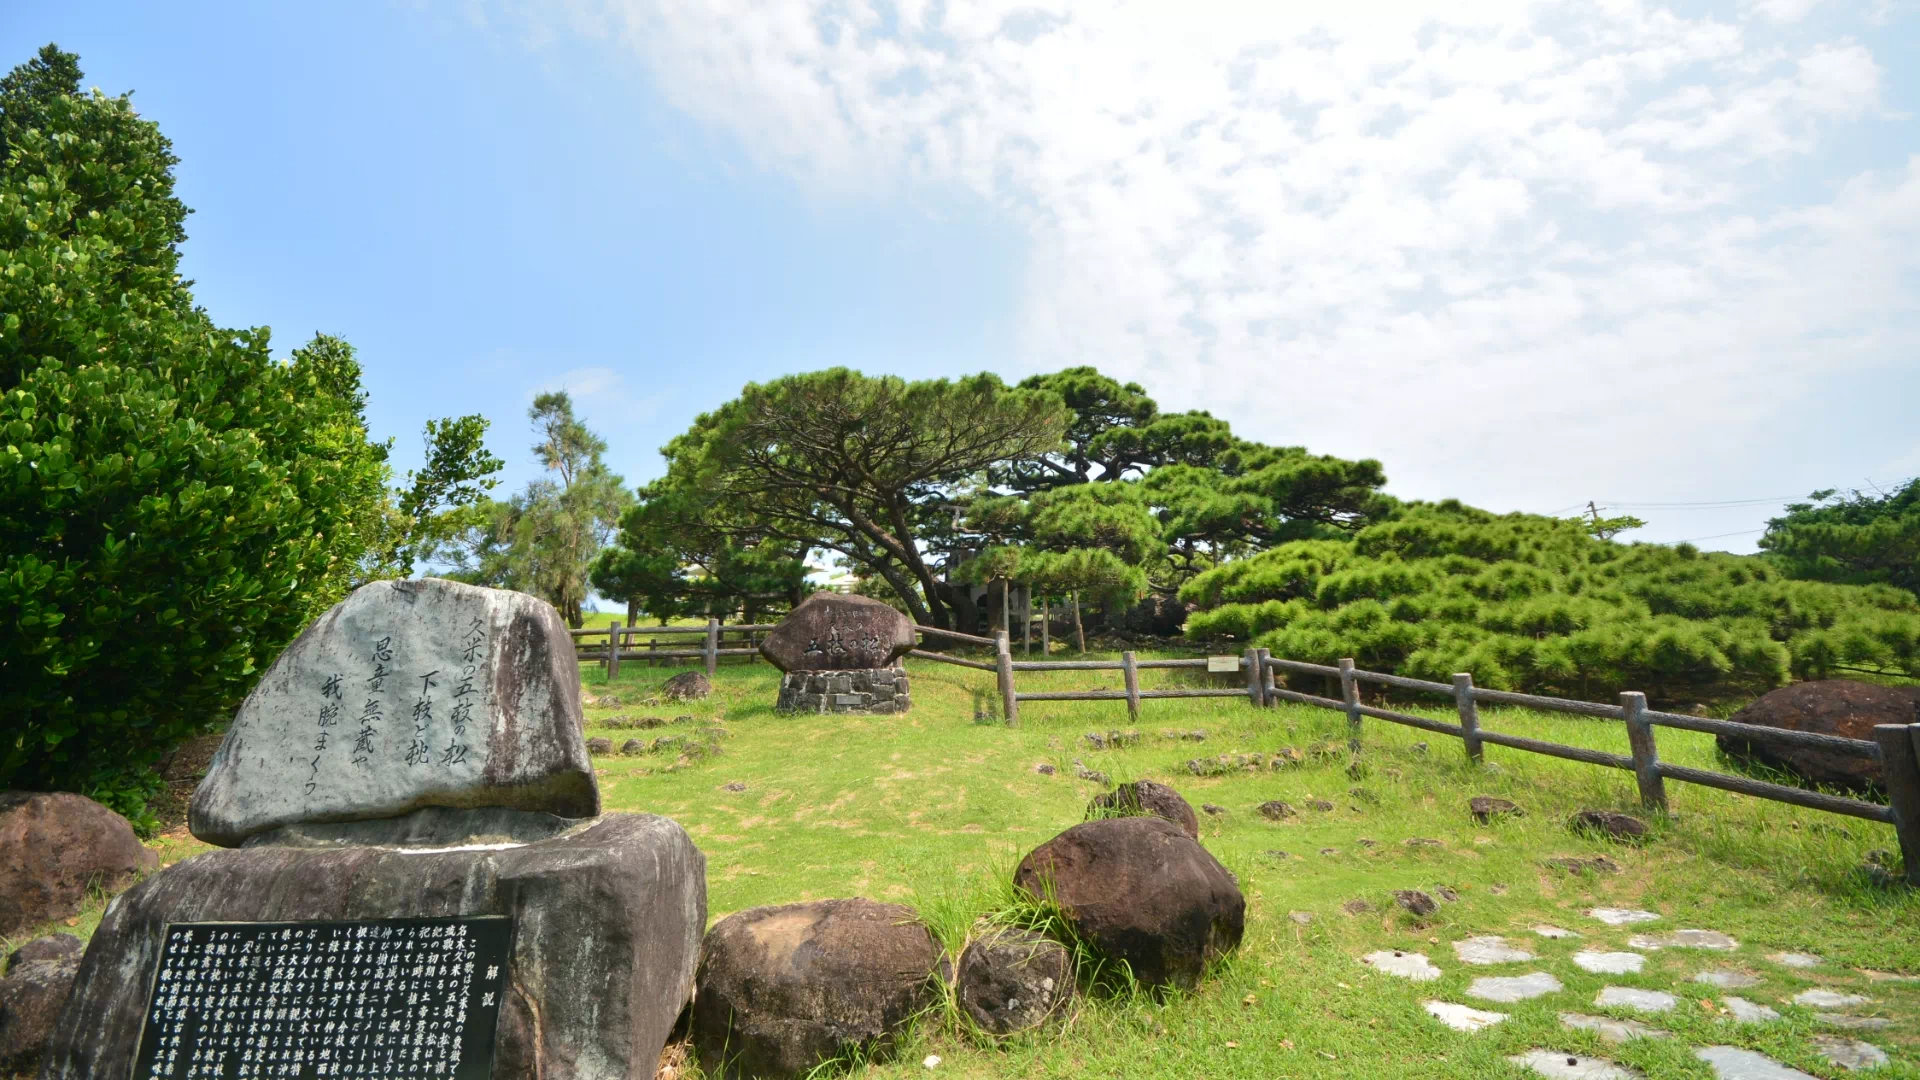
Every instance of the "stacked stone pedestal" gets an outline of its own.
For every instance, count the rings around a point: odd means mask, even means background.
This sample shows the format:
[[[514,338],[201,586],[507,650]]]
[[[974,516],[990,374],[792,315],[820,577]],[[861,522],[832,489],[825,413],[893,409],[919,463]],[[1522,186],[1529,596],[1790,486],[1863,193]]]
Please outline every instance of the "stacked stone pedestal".
[[[777,712],[893,714],[907,711],[911,704],[906,671],[897,667],[848,670],[797,670],[784,673],[776,705]]]

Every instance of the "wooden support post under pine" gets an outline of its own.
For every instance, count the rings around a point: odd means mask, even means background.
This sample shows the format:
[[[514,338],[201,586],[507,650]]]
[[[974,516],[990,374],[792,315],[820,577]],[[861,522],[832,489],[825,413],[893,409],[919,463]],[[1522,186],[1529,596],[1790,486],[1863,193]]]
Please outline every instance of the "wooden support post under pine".
[[[621,623],[617,620],[611,623],[609,630],[609,646],[607,672],[608,682],[612,683],[617,679],[619,667],[622,627]]]

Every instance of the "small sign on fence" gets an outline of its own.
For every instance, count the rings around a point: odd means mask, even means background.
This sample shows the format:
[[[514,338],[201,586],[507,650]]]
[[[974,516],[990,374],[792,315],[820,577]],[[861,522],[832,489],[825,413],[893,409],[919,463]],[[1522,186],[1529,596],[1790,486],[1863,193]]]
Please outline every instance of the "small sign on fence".
[[[1211,673],[1232,672],[1238,672],[1242,658],[1236,655],[1216,656],[1209,655],[1207,659],[1207,671]]]

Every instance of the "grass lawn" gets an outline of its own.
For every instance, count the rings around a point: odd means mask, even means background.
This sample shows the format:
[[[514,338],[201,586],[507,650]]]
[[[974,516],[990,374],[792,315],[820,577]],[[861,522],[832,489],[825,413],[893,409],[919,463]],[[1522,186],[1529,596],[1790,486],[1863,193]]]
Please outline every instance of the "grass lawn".
[[[990,1044],[945,1012],[926,1018],[901,1057],[860,1075],[925,1075],[924,1057],[939,1055],[935,1075],[962,1077],[1523,1077],[1505,1058],[1535,1047],[1607,1057],[1657,1078],[1712,1077],[1691,1049],[1715,1043],[1751,1047],[1822,1078],[1851,1075],[1814,1053],[1812,1037],[1832,1030],[1786,999],[1809,987],[1831,987],[1874,999],[1847,1012],[1893,1019],[1892,1029],[1855,1033],[1893,1058],[1868,1076],[1920,1079],[1920,982],[1878,981],[1869,971],[1920,975],[1920,893],[1877,886],[1859,868],[1870,850],[1897,848],[1891,828],[1669,782],[1673,813],[1639,849],[1573,836],[1564,821],[1580,807],[1638,810],[1630,774],[1487,746],[1487,768],[1469,767],[1458,742],[1368,719],[1363,778],[1349,779],[1344,750],[1283,770],[1200,778],[1185,768],[1191,758],[1345,745],[1344,716],[1297,706],[1256,711],[1241,700],[1147,701],[1135,726],[1120,702],[1024,703],[1018,729],[978,715],[994,710],[992,674],[909,659],[914,709],[905,716],[780,716],[772,710],[778,673],[764,664],[722,666],[711,699],[681,706],[647,703],[672,670],[628,662],[612,687],[595,664],[582,664],[590,735],[625,740],[683,736],[697,751],[602,755],[596,762],[607,810],[656,812],[679,820],[707,855],[710,918],[756,905],[851,895],[912,904],[956,954],[977,917],[1003,901],[1013,866],[1023,854],[1079,820],[1102,784],[1074,778],[1077,761],[1118,781],[1151,777],[1226,813],[1201,815],[1202,841],[1238,878],[1249,902],[1244,945],[1200,991],[1166,1000],[1083,1001],[1060,1029]],[[1668,990],[1681,999],[1674,1011],[1644,1020],[1676,1036],[1612,1046],[1559,1026],[1559,1012],[1633,1016],[1593,1005],[1602,985]],[[1632,934],[1714,929],[1739,938],[1738,951],[1654,950],[1640,975],[1591,976],[1568,959],[1580,948],[1622,952]],[[1485,708],[1485,727],[1625,753],[1626,738],[1618,723]],[[1525,1003],[1498,1006],[1463,996],[1473,977],[1550,971],[1566,989]],[[1495,933],[1538,956],[1530,963],[1471,968],[1454,959],[1453,941]],[[1419,985],[1373,972],[1356,958],[1381,948],[1425,952],[1445,974]],[[1470,1036],[1445,1028],[1422,1009],[1428,999],[1508,1012],[1508,1020]],[[1723,769],[1707,735],[1660,729],[1663,759]],[[1117,688],[1118,672],[1021,673],[1022,689]],[[1457,890],[1458,896],[1423,923],[1393,905],[1392,889]],[[1784,1020],[1763,1026],[1728,1021],[1718,1000],[1732,992],[1779,1010]],[[1478,793],[1513,799],[1526,816],[1478,826],[1465,806]],[[1762,977],[1759,986],[1728,992],[1690,981],[1705,968],[1735,968]],[[1547,858],[1596,854],[1620,864],[1619,874],[1572,874],[1542,865]],[[1584,914],[1591,907],[1649,908],[1663,917],[1643,926],[1609,927]],[[1081,736],[1134,726],[1144,737],[1124,750],[1091,750]],[[1765,958],[1778,950],[1818,953],[1827,962],[1811,971],[1785,968]],[[168,863],[205,849],[181,832],[155,842]],[[1275,824],[1253,810],[1269,798],[1289,801],[1301,814]],[[1148,688],[1179,679],[1237,678],[1151,670],[1141,675]],[[95,903],[72,925],[39,930],[91,933],[104,903]],[[1579,939],[1543,940],[1528,929],[1543,922],[1578,931]],[[635,731],[612,720],[665,717],[666,727]],[[1307,809],[1314,797],[1333,802],[1330,813]],[[1204,742],[1163,737],[1201,729]],[[1362,915],[1342,911],[1354,899],[1371,905]]]

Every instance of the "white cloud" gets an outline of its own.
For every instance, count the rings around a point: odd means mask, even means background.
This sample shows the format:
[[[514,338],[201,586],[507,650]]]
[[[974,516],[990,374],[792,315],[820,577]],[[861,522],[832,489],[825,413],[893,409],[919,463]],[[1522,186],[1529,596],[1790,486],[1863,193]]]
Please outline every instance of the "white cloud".
[[[1715,483],[1814,382],[1913,355],[1920,224],[1920,157],[1849,181],[1823,200],[1780,196],[1779,169],[1809,160],[1836,126],[1883,109],[1883,61],[1858,40],[1812,36],[1803,20],[1814,0],[1757,0],[1740,17],[1689,17],[1641,0],[1587,2],[1142,4],[1089,0],[988,3],[834,0],[769,5],[748,0],[583,0],[529,20],[613,39],[644,59],[678,108],[733,136],[762,165],[829,194],[862,195],[933,181],[964,184],[1023,222],[1031,238],[1019,365],[1037,370],[1082,361],[1144,382],[1167,404],[1213,408],[1252,436],[1383,458],[1398,490],[1536,507],[1567,502],[1595,486],[1651,494]]]

